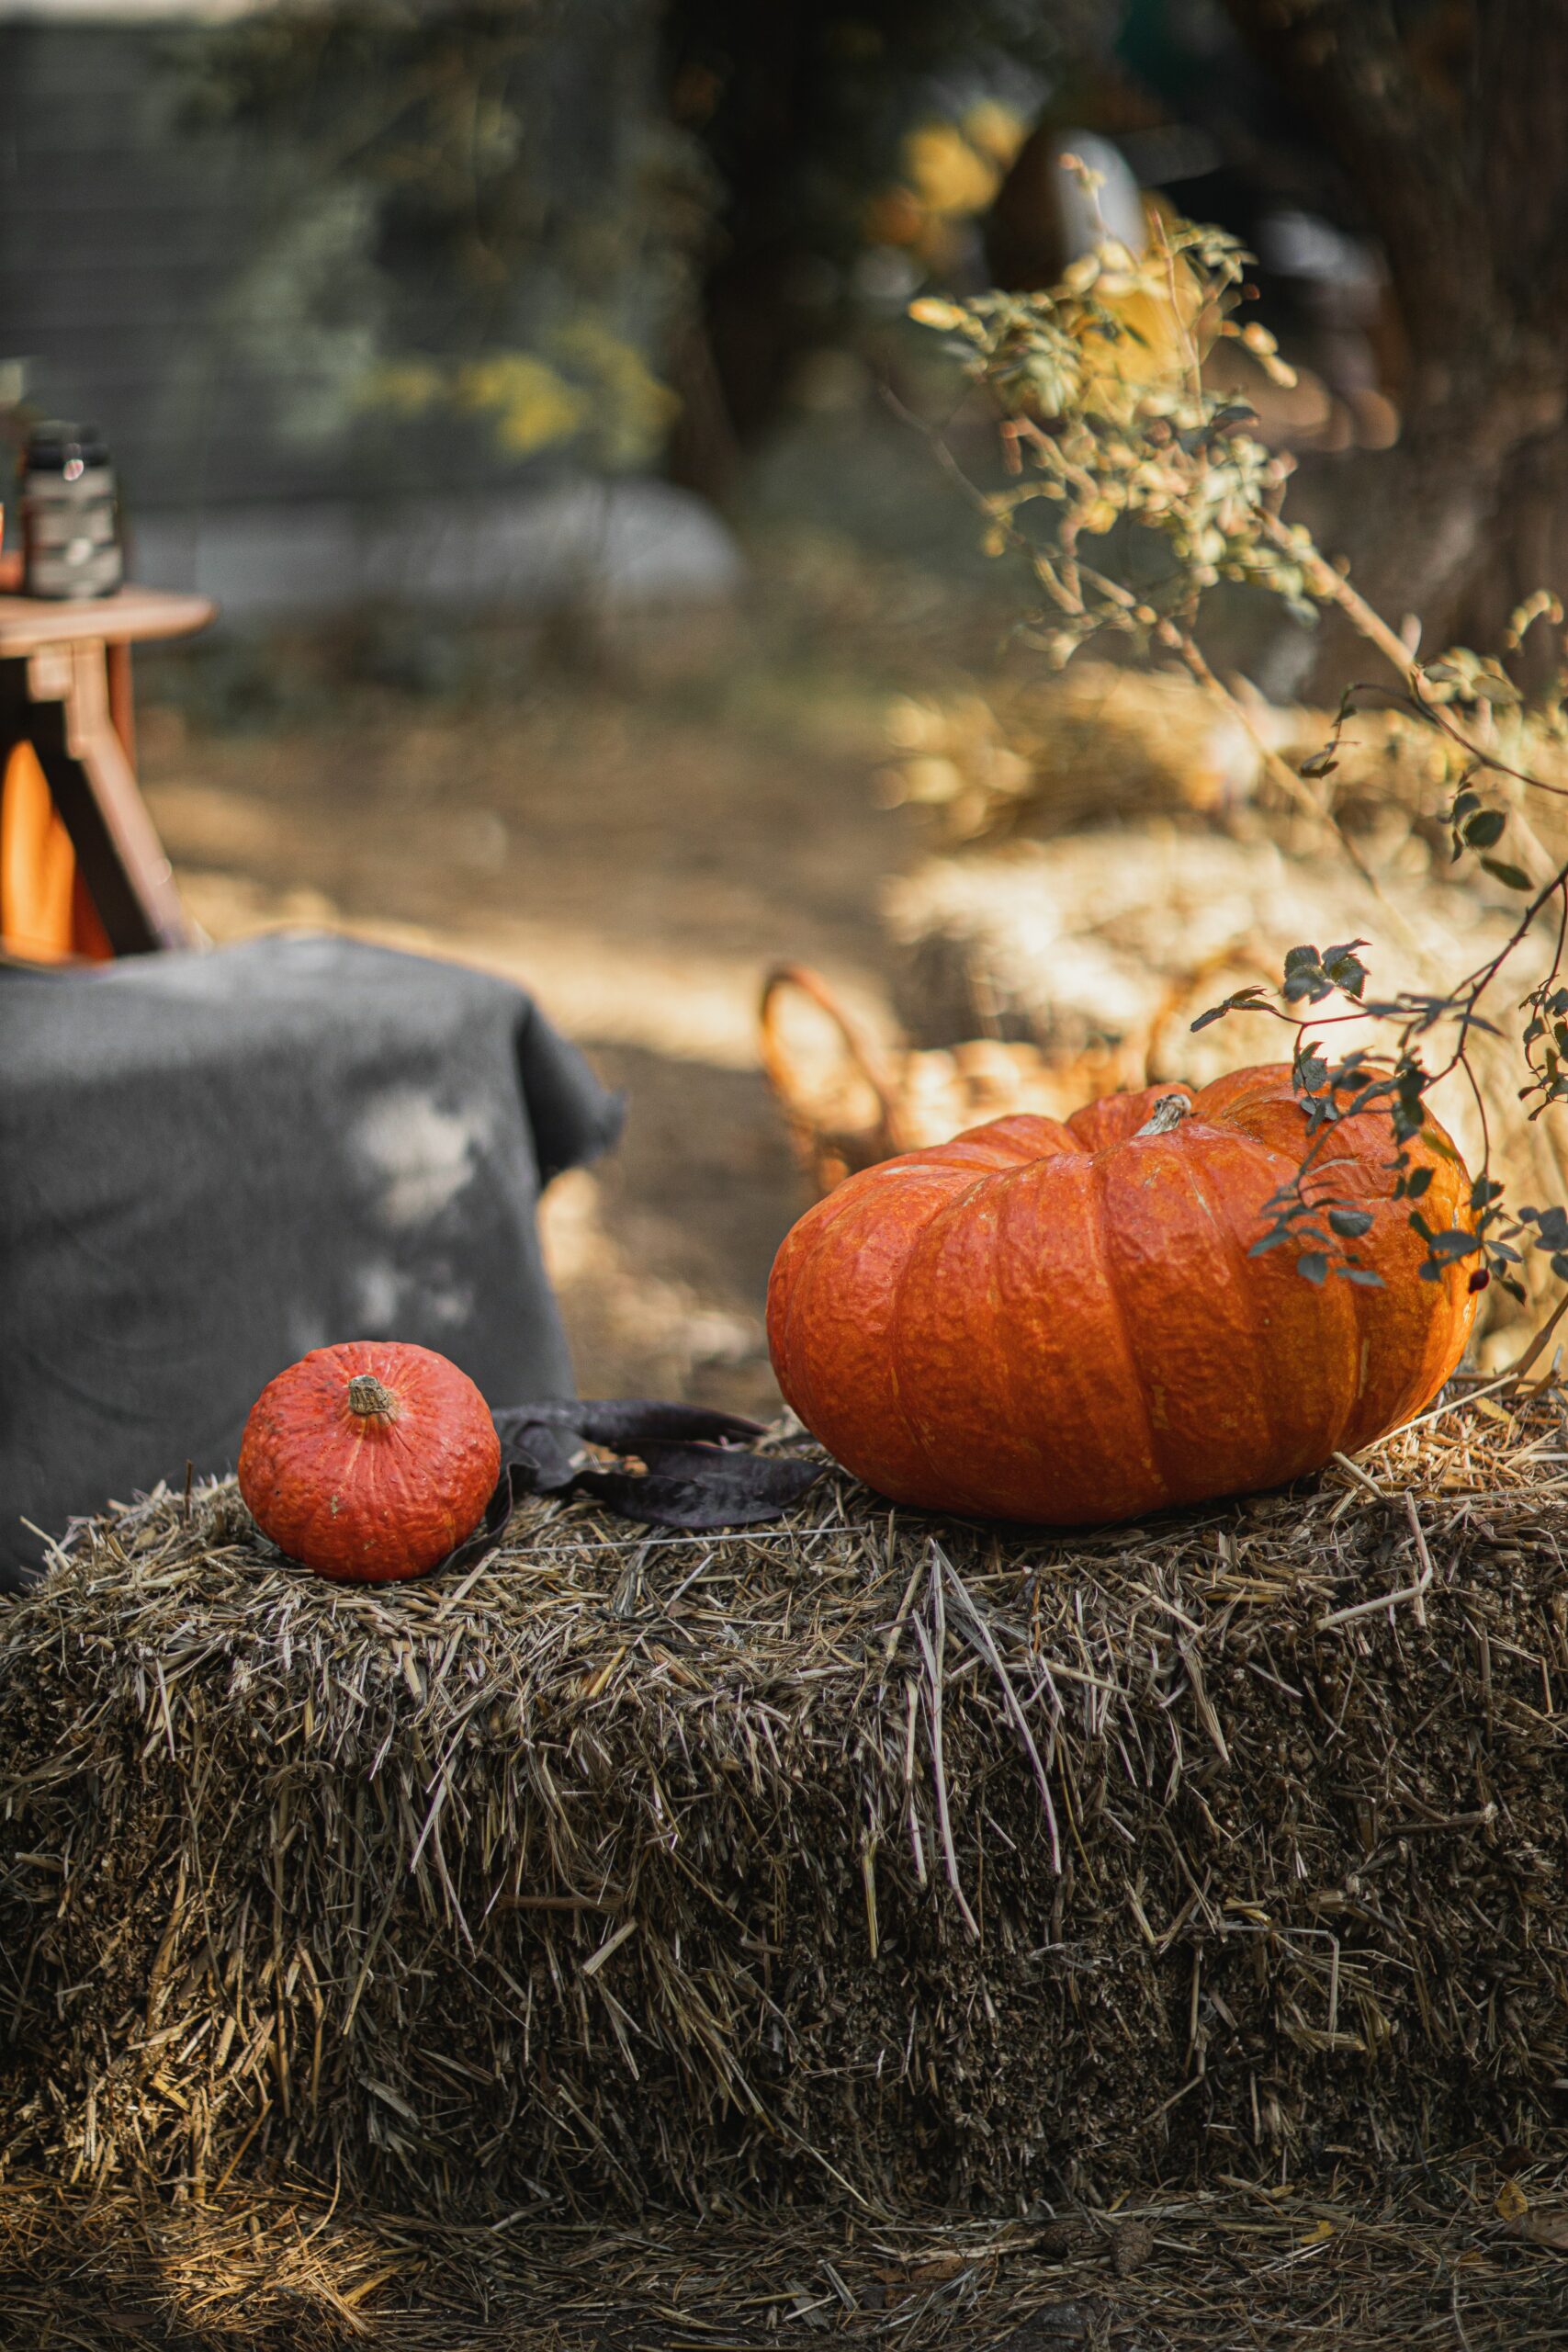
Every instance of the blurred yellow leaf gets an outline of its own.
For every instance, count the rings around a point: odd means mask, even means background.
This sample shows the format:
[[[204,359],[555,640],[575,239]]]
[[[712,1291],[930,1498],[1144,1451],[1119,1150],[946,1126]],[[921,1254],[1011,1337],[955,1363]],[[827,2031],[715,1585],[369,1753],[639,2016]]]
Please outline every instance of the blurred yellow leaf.
[[[1013,161],[1022,144],[1028,130],[1027,120],[1012,108],[994,99],[984,99],[972,106],[963,117],[963,129],[970,142],[983,154],[1005,170]]]
[[[930,123],[909,133],[904,147],[904,167],[909,181],[922,200],[935,212],[951,216],[969,216],[989,208],[1000,182],[996,165],[977,152],[959,129],[949,123]]]
[[[588,402],[552,367],[532,355],[517,352],[501,354],[461,369],[457,382],[458,395],[467,406],[494,412],[498,439],[508,451],[522,457],[575,434],[586,420]]]
[[[680,408],[677,396],[653,374],[636,347],[599,320],[581,315],[550,335],[551,351],[576,378],[588,379],[588,390],[574,383],[567,387],[573,398],[585,406],[603,455],[615,467],[642,463],[651,453]]]
[[[1510,2223],[1517,2223],[1529,2211],[1529,2200],[1517,2180],[1510,2178],[1504,2182],[1495,2198],[1495,2211],[1500,2219]]]

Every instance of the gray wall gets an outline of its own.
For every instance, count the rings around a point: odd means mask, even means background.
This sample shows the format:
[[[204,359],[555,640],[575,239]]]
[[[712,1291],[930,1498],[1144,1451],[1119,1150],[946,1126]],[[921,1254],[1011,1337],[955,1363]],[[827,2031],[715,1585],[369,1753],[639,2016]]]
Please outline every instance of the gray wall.
[[[222,305],[240,274],[255,257],[266,207],[266,173],[232,136],[199,136],[175,123],[182,85],[171,62],[179,29],[0,23],[0,356],[27,360],[28,399],[51,413],[99,422],[109,435],[128,495],[135,505],[164,506],[306,494],[334,486],[338,470],[331,447],[280,435],[275,425],[278,392],[288,390],[289,356],[280,342],[274,372],[258,372],[227,332]]]
[[[159,584],[206,588],[235,613],[348,602],[377,593],[547,600],[583,590],[585,571],[615,594],[713,590],[733,576],[734,550],[712,517],[659,482],[592,481],[592,456],[509,458],[484,421],[438,413],[410,424],[362,411],[356,395],[378,334],[439,338],[443,289],[435,283],[389,321],[355,233],[353,191],[312,180],[301,156],[234,130],[195,128],[189,115],[191,27],[6,19],[0,11],[0,359],[24,359],[30,403],[103,426],[120,470],[137,573]],[[540,78],[541,169],[602,188],[625,174],[645,58],[627,53],[626,22],[651,28],[651,11],[630,5],[586,8]],[[525,341],[530,316],[564,302],[547,255],[510,302],[500,340]],[[617,300],[630,334],[656,345],[658,291],[633,248]]]

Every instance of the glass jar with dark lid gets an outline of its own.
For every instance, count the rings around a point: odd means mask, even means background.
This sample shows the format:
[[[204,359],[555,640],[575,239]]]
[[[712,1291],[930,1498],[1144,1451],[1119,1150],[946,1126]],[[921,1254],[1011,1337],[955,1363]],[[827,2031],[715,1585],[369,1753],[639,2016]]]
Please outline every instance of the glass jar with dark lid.
[[[52,420],[36,425],[28,436],[19,481],[26,594],[51,600],[100,597],[114,593],[121,584],[123,567],[118,530],[117,486],[106,442],[97,427]]]

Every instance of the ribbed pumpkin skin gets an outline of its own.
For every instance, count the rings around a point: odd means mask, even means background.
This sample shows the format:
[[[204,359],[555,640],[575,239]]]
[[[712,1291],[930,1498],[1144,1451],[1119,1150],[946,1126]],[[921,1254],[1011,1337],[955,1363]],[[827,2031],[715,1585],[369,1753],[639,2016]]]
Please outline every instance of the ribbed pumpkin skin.
[[[913,1506],[1058,1524],[1106,1523],[1162,1507],[1282,1484],[1392,1430],[1427,1404],[1460,1362],[1476,1310],[1464,1261],[1433,1283],[1417,1278],[1426,1250],[1392,1192],[1393,1126],[1382,1110],[1342,1122],[1316,1164],[1337,1197],[1373,1211],[1373,1227],[1350,1246],[1385,1286],[1306,1282],[1289,1245],[1248,1258],[1266,1224],[1262,1204],[1300,1168],[1310,1140],[1286,1064],[1230,1074],[1201,1091],[1168,1086],[1105,1099],[1061,1122],[1016,1116],[871,1168],[844,1182],[796,1223],[777,1254],[770,1285],[767,1330],[783,1394],[817,1439],[868,1486]],[[1433,1172],[1420,1206],[1432,1230],[1470,1224],[1468,1175],[1424,1140],[1411,1159]],[[1186,1094],[1191,1113],[1168,1133],[1138,1136],[1158,1100]]]
[[[252,1409],[243,1439],[239,1467],[240,1491],[259,1526],[288,1555],[324,1575],[344,1580],[378,1582],[416,1576],[440,1560],[478,1525],[500,1475],[501,1449],[494,1425],[479,1390],[460,1369],[434,1351],[408,1343],[370,1341],[338,1344],[313,1351],[267,1385]],[[349,1405],[349,1382],[364,1374],[375,1376],[395,1400],[395,1417],[359,1415]]]

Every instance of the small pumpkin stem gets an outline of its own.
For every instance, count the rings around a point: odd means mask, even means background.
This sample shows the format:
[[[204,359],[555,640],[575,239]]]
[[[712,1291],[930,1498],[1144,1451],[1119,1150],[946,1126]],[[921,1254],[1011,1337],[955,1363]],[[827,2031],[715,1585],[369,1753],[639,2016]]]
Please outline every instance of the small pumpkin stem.
[[[1166,1134],[1174,1130],[1190,1114],[1191,1104],[1188,1098],[1176,1092],[1160,1098],[1148,1120],[1136,1132],[1135,1137]]]
[[[361,1419],[383,1418],[393,1420],[397,1418],[397,1402],[391,1392],[373,1374],[365,1374],[352,1376],[348,1382],[347,1397],[350,1410]]]

